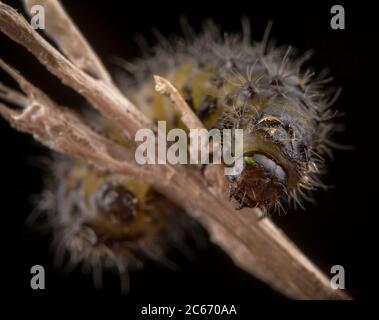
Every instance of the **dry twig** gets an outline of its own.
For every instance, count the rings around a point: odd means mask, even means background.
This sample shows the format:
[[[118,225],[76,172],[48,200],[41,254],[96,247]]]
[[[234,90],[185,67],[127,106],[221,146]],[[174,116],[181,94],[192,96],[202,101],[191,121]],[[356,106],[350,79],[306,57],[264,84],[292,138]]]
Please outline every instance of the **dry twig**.
[[[154,79],[156,84],[156,91],[162,94],[168,95],[170,98],[176,111],[181,115],[181,119],[188,129],[205,129],[203,124],[191,109],[175,87],[167,80],[157,75],[154,75]]]
[[[1,66],[17,80],[26,96],[20,94],[1,86],[0,91],[10,99],[18,101],[25,108],[21,112],[13,110],[4,104],[0,104],[0,114],[16,128],[31,133],[40,141],[55,150],[85,159],[104,168],[134,176],[150,183],[159,191],[182,207],[205,226],[211,235],[211,239],[225,250],[238,266],[249,272],[287,296],[302,299],[344,299],[349,297],[341,291],[332,290],[327,277],[302,254],[268,218],[258,220],[257,209],[243,209],[235,212],[234,206],[222,192],[214,192],[204,177],[194,170],[183,166],[155,165],[138,166],[134,160],[132,152],[92,131],[81,119],[52,102],[46,95],[26,81],[14,70],[2,62]],[[12,8],[0,2],[0,30],[13,40],[26,48],[53,74],[84,97],[107,118],[123,129],[127,136],[132,137],[139,128],[154,128],[154,124],[120,93],[113,84],[99,60],[57,1],[42,1],[49,6],[48,31],[65,54],[66,58],[47,42]],[[189,126],[199,127],[197,120],[185,110],[181,111]],[[173,101],[176,108],[180,108],[180,98],[180,94]],[[73,44],[78,44],[84,51],[76,51]],[[34,1],[25,1],[30,6]]]
[[[109,83],[112,81],[110,75],[103,65],[86,40],[81,34],[74,23],[65,11],[59,2],[54,0],[25,0],[24,3],[28,13],[34,5],[42,5],[45,10],[45,15],[48,16],[54,17],[54,19],[46,19],[46,29],[53,40],[68,58],[78,67],[85,72],[97,78]]]

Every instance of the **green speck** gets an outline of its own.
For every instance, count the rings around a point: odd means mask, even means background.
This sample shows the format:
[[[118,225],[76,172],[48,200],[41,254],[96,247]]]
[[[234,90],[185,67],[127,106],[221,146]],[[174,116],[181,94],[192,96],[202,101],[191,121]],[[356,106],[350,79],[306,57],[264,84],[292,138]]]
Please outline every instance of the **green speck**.
[[[244,156],[244,160],[247,165],[255,165],[256,163],[256,162],[253,158],[248,156]]]

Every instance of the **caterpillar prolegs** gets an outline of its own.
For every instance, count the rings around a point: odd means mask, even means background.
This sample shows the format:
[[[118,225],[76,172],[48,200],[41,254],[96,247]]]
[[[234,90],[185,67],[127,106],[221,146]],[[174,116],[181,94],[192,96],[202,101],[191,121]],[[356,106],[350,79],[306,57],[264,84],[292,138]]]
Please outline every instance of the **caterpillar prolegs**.
[[[323,87],[326,81],[323,77],[315,78],[311,71],[302,69],[306,56],[300,57],[290,48],[277,47],[265,40],[254,45],[239,35],[223,36],[215,26],[209,26],[203,33],[190,39],[164,43],[152,49],[150,56],[131,64],[126,64],[129,74],[123,83],[125,95],[153,120],[166,120],[171,127],[181,126],[169,100],[155,91],[152,75],[157,73],[172,82],[207,128],[240,128],[244,131],[243,169],[240,174],[229,177],[229,194],[239,207],[257,207],[268,209],[288,199],[300,202],[301,195],[322,185],[318,178],[319,173],[323,171],[323,154],[328,152],[329,138],[332,132],[332,113],[327,109],[331,101],[330,92]],[[83,262],[95,270],[114,266],[121,274],[126,273],[129,266],[140,266],[143,260],[150,258],[161,261],[167,246],[182,242],[182,233],[191,228],[190,219],[167,199],[153,191],[150,186],[123,175],[102,171],[85,162],[76,160],[57,160],[55,172],[56,180],[54,193],[46,203],[50,205],[49,220],[56,239],[58,253],[67,251],[73,264]],[[97,129],[115,141],[126,146],[128,142],[105,120],[90,120]]]

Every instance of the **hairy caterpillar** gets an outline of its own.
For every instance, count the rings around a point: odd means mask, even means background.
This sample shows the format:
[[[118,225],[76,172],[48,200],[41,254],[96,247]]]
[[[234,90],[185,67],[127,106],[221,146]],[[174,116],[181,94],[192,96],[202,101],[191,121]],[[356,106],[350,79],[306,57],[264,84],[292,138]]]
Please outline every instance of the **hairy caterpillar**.
[[[93,271],[93,276],[96,287],[100,287],[102,282],[102,272],[104,268],[117,271],[120,275],[122,290],[128,289],[128,269],[139,269],[147,259],[169,266],[171,265],[165,254],[168,247],[176,247],[183,251],[189,251],[183,244],[185,240],[184,230],[197,230],[194,221],[190,220],[182,210],[158,194],[148,185],[118,174],[102,171],[82,161],[75,161],[61,157],[55,157],[53,165],[54,179],[50,178],[49,187],[44,193],[39,209],[46,213],[50,228],[53,232],[57,263],[71,268],[79,264]]]
[[[203,34],[188,41],[179,41],[174,45],[167,46],[167,41],[155,49],[152,58],[141,60],[134,65],[124,65],[133,76],[126,88],[126,94],[151,117],[156,120],[166,120],[174,127],[180,125],[167,100],[155,92],[151,74],[161,74],[173,83],[208,129],[215,128],[244,129],[244,169],[240,175],[230,177],[229,193],[241,206],[258,207],[265,210],[273,206],[281,207],[280,201],[285,199],[301,205],[301,198],[311,198],[306,192],[324,186],[317,177],[324,169],[323,153],[329,153],[330,136],[333,130],[333,114],[329,109],[331,92],[322,87],[329,80],[322,77],[315,80],[310,70],[303,71],[302,67],[308,56],[297,58],[292,48],[278,48],[264,40],[260,43],[252,45],[248,40],[237,35],[222,35],[219,29],[210,22]]]
[[[330,114],[325,107],[328,103],[328,97],[319,86],[323,83],[311,80],[310,74],[301,72],[301,60],[291,57],[291,51],[270,46],[265,42],[254,46],[236,36],[223,38],[213,26],[189,43],[179,42],[172,48],[161,46],[151,57],[128,68],[133,70],[132,80],[137,82],[127,86],[126,93],[152,119],[165,119],[173,126],[181,125],[165,99],[155,93],[151,77],[153,73],[162,74],[177,87],[207,127],[236,128],[245,129],[247,143],[244,152],[245,167],[241,175],[232,177],[229,182],[230,195],[242,206],[266,208],[277,203],[285,194],[298,201],[296,194],[303,188],[312,189],[318,185],[316,175],[321,169],[320,153],[325,151],[331,130]],[[152,202],[146,200],[148,186],[133,187],[134,182],[124,177],[118,177],[108,173],[99,172],[85,163],[75,161],[68,165],[61,175],[57,172],[58,183],[63,185],[57,190],[53,204],[56,210],[51,219],[55,233],[62,244],[71,254],[73,260],[86,262],[96,269],[100,266],[108,267],[112,262],[122,274],[138,249],[150,257],[158,241],[161,245],[161,233],[177,218],[169,214],[171,205],[158,195]],[[105,125],[100,130],[122,144],[127,142],[119,139],[118,133]],[[170,231],[167,235],[168,242],[176,242]],[[148,209],[159,211],[159,220],[154,220],[154,212]],[[159,208],[160,200],[165,204]],[[140,233],[143,245],[139,242]]]

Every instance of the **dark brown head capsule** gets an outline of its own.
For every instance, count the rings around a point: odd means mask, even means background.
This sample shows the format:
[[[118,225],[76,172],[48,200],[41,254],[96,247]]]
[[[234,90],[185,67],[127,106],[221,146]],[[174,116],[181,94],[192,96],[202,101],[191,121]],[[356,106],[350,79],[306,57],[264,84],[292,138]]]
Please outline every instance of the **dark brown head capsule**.
[[[298,116],[299,111],[295,107],[287,108],[286,112],[283,104],[278,103],[271,105],[261,106],[261,110],[251,117],[244,118],[241,126],[247,129],[244,135],[244,150],[243,159],[236,165],[243,165],[243,169],[237,171],[241,174],[230,177],[230,193],[240,204],[240,206],[267,208],[275,204],[298,187],[299,183],[305,177],[303,169],[309,165],[304,146],[308,146],[312,131],[305,130],[306,126],[311,127]]]
[[[287,187],[287,175],[283,168],[267,155],[259,153],[250,152],[243,154],[243,165],[244,167],[239,175],[230,177],[231,195],[235,197],[241,204],[241,206],[256,207],[266,207],[278,201],[283,195]]]

